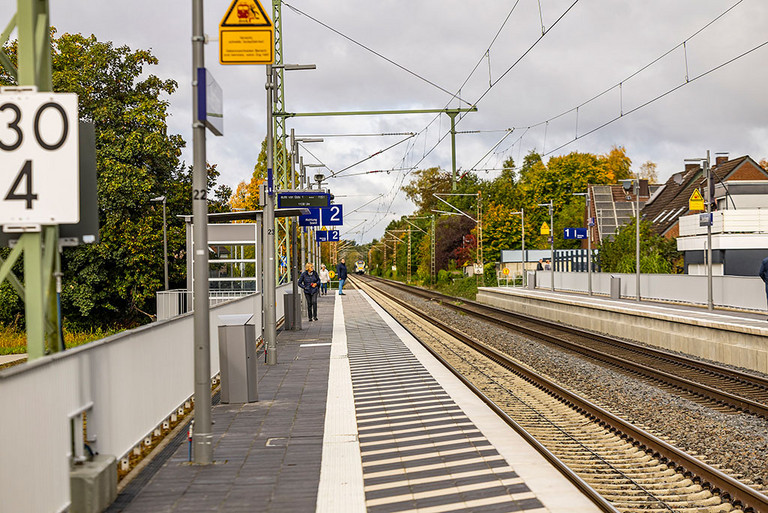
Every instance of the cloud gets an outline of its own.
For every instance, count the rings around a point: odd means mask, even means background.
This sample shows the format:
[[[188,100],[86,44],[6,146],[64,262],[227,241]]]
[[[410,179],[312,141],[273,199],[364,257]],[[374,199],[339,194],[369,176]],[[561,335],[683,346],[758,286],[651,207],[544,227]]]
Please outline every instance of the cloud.
[[[768,6],[757,0],[746,0],[697,36],[688,38],[731,6],[716,0],[596,0],[578,3],[558,21],[574,0],[550,0],[540,3],[520,1],[510,16],[514,3],[493,1],[423,0],[416,2],[384,2],[289,0],[291,4],[349,37],[353,42],[283,5],[284,62],[317,64],[316,71],[285,72],[285,98],[287,111],[299,112],[443,108],[463,105],[440,88],[456,92],[470,103],[479,100],[478,111],[460,118],[457,129],[464,133],[457,135],[457,164],[463,170],[476,164],[494,167],[510,156],[519,162],[530,149],[549,151],[564,144],[555,154],[581,151],[606,154],[614,144],[625,146],[635,168],[647,160],[657,162],[661,180],[682,168],[682,159],[705,154],[707,149],[760,158],[767,156],[765,118],[767,100],[764,93],[767,47],[697,80],[631,114],[625,113],[705,72],[763,42]],[[420,135],[359,165],[329,182],[348,213],[380,193],[384,196],[364,209],[381,211],[351,221],[366,219],[364,238],[380,237],[389,220],[411,212],[413,207],[398,187],[409,180],[405,171],[359,175],[363,171],[411,167],[451,167],[450,137],[437,144],[450,128],[448,116],[417,114],[392,116],[296,117],[286,123],[299,134],[375,134],[417,131]],[[188,3],[138,0],[125,4],[67,0],[51,4],[51,19],[60,31],[82,32],[134,48],[151,48],[161,63],[150,72],[179,81],[179,90],[171,99],[169,126],[188,140],[183,159],[191,163],[191,15]],[[224,90],[225,137],[208,137],[208,160],[219,165],[221,180],[231,186],[249,178],[266,131],[264,66],[219,66],[217,59],[217,28],[229,1],[205,2],[205,30],[213,40],[206,47],[206,64]],[[309,152],[335,171],[376,153],[400,139],[395,136],[374,137],[331,137],[302,151],[306,162],[316,161]],[[626,78],[685,40],[686,44],[633,78]],[[485,159],[481,158],[504,136],[502,130],[515,127],[514,133]],[[572,112],[575,107],[622,81],[623,85]],[[616,121],[585,137],[585,133],[618,117]],[[400,65],[395,65],[359,45],[365,46]]]

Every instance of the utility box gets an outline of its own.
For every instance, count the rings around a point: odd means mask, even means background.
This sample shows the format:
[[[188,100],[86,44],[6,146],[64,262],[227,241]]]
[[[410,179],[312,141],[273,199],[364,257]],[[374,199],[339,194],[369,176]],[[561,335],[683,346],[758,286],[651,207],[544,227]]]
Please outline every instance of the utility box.
[[[74,466],[70,473],[70,485],[71,501],[70,512],[75,513],[99,513],[105,510],[117,498],[117,470],[116,457],[109,455],[100,455],[94,455],[93,460]]]
[[[535,290],[536,288],[536,272],[528,272],[527,281],[527,289],[531,290]]]
[[[621,299],[621,278],[617,277],[611,276],[610,281],[610,295],[611,299]]]
[[[245,403],[258,401],[257,380],[257,358],[255,326],[248,323],[254,314],[238,314],[236,315],[222,315],[218,317],[219,321],[218,331],[221,378],[221,403]]]

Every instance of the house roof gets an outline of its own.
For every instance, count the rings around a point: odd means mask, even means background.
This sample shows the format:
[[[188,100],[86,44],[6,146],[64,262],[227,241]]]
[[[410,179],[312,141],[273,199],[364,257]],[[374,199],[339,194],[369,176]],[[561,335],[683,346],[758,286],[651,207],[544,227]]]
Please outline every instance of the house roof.
[[[687,166],[687,170],[683,172],[682,180],[679,184],[675,182],[674,175],[669,178],[662,188],[646,205],[642,210],[643,219],[651,222],[655,231],[663,236],[676,225],[681,216],[689,214],[688,203],[694,189],[706,190],[706,176],[699,166]],[[728,180],[744,163],[753,165],[758,169],[762,169],[757,163],[748,156],[742,156],[712,167],[713,180],[717,183]],[[768,174],[764,173],[766,181],[768,179]]]

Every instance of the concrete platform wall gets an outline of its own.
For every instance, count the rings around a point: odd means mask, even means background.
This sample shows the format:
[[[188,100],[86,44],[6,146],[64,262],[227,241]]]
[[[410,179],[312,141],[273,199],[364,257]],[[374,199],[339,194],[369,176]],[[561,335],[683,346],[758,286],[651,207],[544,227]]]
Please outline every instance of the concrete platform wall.
[[[755,326],[755,321],[740,323],[736,317],[732,318],[722,314],[700,314],[670,307],[655,307],[633,308],[625,302],[603,300],[591,301],[585,298],[543,294],[538,292],[509,289],[480,288],[477,297],[477,301],[507,310],[609,335],[623,338],[708,359],[713,361],[768,373],[768,323],[763,327]]]

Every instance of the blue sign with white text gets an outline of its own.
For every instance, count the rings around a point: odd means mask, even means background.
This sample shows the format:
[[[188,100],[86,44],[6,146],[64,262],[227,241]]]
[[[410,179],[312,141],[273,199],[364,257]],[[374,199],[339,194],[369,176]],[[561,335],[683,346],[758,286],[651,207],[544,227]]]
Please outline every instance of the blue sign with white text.
[[[587,228],[564,228],[564,239],[587,239]]]
[[[343,225],[343,209],[342,205],[335,204],[328,207],[321,209],[321,222],[323,226],[334,226]]]
[[[338,230],[320,230],[316,232],[316,242],[330,242],[339,241],[340,239]]]
[[[299,216],[299,226],[320,226],[321,208],[317,207],[312,207],[307,209],[311,212],[308,214]]]

